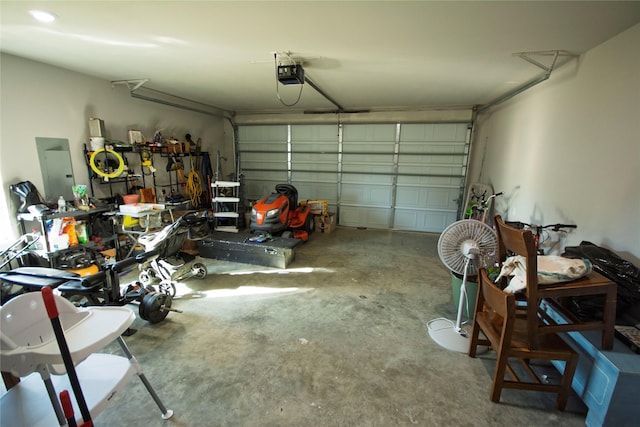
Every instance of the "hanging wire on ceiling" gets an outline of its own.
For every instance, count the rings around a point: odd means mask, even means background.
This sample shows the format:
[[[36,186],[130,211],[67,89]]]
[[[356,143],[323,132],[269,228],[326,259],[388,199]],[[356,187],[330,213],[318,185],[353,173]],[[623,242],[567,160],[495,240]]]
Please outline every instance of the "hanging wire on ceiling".
[[[284,106],[289,107],[295,106],[300,100],[303,88],[304,85],[300,84],[300,89],[296,101],[290,104],[289,104],[284,101],[280,96],[279,91],[278,68],[277,57],[277,53],[274,53],[275,76],[276,90],[276,94],[278,99]],[[295,61],[293,61],[293,65],[295,65]]]

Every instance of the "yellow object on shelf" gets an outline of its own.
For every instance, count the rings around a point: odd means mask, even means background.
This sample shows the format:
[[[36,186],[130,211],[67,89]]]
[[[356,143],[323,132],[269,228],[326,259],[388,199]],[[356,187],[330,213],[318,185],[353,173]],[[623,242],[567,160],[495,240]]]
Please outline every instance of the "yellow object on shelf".
[[[121,175],[124,169],[125,163],[121,155],[115,151],[111,149],[107,148],[101,148],[96,150],[91,153],[89,161],[91,169],[99,176],[107,179],[111,178],[115,178]],[[117,168],[111,171],[107,168],[103,166],[98,162],[96,160],[96,156],[101,153],[105,153],[102,155],[105,156],[104,160],[106,161],[106,155],[107,153],[114,157],[118,163]]]
[[[133,217],[129,215],[125,215],[123,219],[123,226],[126,227],[131,227],[135,226],[139,224],[139,219],[137,218],[133,218]]]
[[[328,200],[304,200],[299,203],[302,207],[303,206],[309,205],[312,214],[317,215],[323,215],[323,216],[328,214]]]

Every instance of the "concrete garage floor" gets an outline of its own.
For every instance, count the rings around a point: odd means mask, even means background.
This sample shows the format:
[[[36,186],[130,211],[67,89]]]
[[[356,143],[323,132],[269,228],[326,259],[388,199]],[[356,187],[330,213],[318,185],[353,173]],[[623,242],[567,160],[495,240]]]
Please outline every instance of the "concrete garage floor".
[[[138,379],[134,378],[95,421],[96,426],[446,426],[584,426],[586,409],[574,394],[565,412],[555,410],[555,395],[506,390],[499,405],[488,400],[494,362],[492,352],[473,360],[465,354],[448,352],[430,340],[426,324],[436,317],[456,318],[449,272],[438,259],[436,234],[364,230],[340,227],[329,235],[314,234],[309,241],[296,249],[295,261],[285,270],[204,259],[210,272],[206,280],[188,279],[180,286],[173,306],[184,313],[170,313],[164,322],[153,325],[136,318],[137,333],[125,339],[165,405],[176,413],[171,420],[165,421]]]

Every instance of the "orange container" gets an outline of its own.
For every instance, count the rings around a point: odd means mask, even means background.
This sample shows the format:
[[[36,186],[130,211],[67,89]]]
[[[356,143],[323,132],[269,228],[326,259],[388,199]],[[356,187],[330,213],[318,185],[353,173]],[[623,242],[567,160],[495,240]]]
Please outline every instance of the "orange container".
[[[138,203],[140,196],[137,194],[128,194],[122,196],[125,204],[134,204]]]

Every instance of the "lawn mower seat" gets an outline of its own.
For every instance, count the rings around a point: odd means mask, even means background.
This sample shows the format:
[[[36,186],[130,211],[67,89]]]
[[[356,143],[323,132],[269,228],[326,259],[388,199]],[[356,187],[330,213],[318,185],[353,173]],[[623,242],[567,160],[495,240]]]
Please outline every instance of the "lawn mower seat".
[[[289,201],[290,209],[296,209],[298,205],[298,194],[297,190],[293,185],[287,184],[277,184],[275,188],[278,194],[282,194],[286,196]]]

